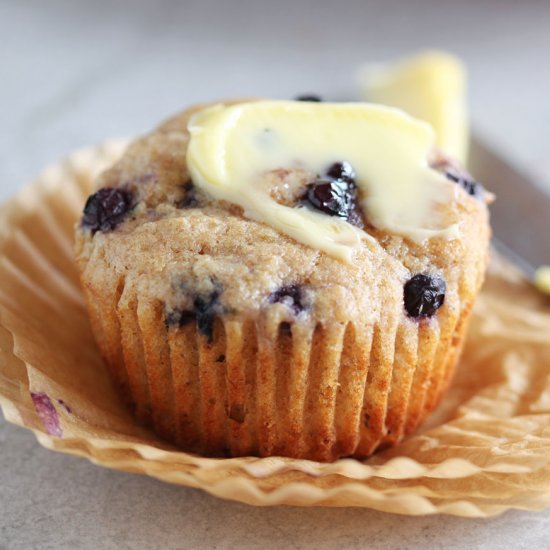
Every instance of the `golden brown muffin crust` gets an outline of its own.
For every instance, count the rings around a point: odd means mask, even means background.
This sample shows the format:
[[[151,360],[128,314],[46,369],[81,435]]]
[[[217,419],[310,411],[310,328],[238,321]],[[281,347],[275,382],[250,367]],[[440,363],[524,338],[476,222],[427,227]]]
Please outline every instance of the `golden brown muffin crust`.
[[[77,228],[77,259],[98,342],[111,371],[144,420],[151,416],[158,432],[188,448],[211,453],[227,449],[230,454],[282,454],[327,460],[346,455],[366,456],[381,444],[391,444],[410,432],[437,403],[452,371],[463,338],[467,318],[484,276],[490,230],[486,203],[457,186],[447,214],[459,219],[459,239],[432,238],[422,245],[364,224],[376,241],[363,241],[349,264],[297,242],[262,223],[245,218],[237,206],[211,200],[191,183],[186,166],[187,122],[200,105],[178,115],[129,147],[122,160],[100,177],[96,187],[122,189],[131,196],[133,211],[112,231],[94,233],[84,227]],[[446,281],[445,302],[432,318],[418,319],[408,316],[403,303],[404,284],[416,273],[437,275]],[[315,174],[282,170],[270,174],[260,184],[269,186],[282,202],[290,203]],[[200,389],[193,388],[193,380],[200,380]]]

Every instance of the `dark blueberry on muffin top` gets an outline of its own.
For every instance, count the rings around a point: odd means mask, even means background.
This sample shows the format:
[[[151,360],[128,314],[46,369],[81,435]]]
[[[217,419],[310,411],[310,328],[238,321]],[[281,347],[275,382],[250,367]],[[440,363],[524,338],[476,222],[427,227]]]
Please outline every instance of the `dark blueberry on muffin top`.
[[[112,188],[102,188],[88,198],[84,208],[83,215],[81,223],[83,228],[89,229],[94,233],[98,231],[105,232],[113,230],[122,222],[132,207],[132,197],[130,193],[123,190]]]
[[[326,173],[329,178],[336,180],[340,180],[355,183],[355,178],[356,176],[355,171],[349,162],[344,161],[342,162],[335,162],[328,168]]]
[[[445,281],[440,277],[435,275],[417,274],[408,280],[404,287],[404,300],[405,308],[409,316],[414,318],[423,317],[432,317],[443,304],[445,299],[446,285]]]
[[[274,292],[269,297],[269,303],[273,304],[276,303],[282,303],[291,309],[296,315],[305,309],[302,286],[296,285],[289,285],[280,288]]]
[[[358,227],[363,227],[363,225],[357,202],[357,189],[354,183],[341,180],[319,179],[308,185],[307,191],[304,200],[305,204],[331,216],[335,216],[341,218]]]

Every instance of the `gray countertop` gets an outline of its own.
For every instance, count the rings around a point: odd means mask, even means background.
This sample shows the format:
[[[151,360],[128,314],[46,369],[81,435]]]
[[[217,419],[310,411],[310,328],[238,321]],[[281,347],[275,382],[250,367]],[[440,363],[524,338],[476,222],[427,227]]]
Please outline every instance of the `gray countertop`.
[[[189,102],[236,95],[287,97],[311,91],[332,99],[349,99],[356,93],[353,74],[358,64],[396,57],[422,47],[444,47],[461,55],[469,65],[471,76],[471,106],[475,127],[496,146],[543,181],[550,182],[550,156],[547,148],[550,123],[550,78],[548,55],[550,48],[550,2],[475,1],[449,2],[421,0],[338,1],[215,1],[0,0],[0,200],[6,199],[46,164],[74,149],[109,137],[139,134]],[[547,548],[550,512],[530,513],[513,511],[491,520],[471,520],[449,517],[404,517],[357,509],[254,508],[219,500],[194,490],[166,485],[151,479],[101,469],[82,460],[45,451],[31,434],[0,421],[0,549],[65,548],[362,548]]]

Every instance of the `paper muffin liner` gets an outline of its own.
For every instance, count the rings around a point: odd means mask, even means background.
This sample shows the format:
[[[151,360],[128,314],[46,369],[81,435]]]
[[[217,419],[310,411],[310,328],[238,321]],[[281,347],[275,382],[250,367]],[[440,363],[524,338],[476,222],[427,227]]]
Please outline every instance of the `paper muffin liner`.
[[[139,289],[113,274],[109,281],[102,278],[99,284],[85,275],[84,293],[96,342],[117,387],[140,421],[151,427],[165,439],[185,449],[211,456],[281,456],[306,458],[328,462],[342,456],[368,456],[381,444],[388,446],[412,431],[434,407],[452,374],[463,338],[469,307],[455,313],[446,320],[446,326],[410,324],[401,327],[395,315],[387,315],[375,326],[362,329],[352,323],[327,326],[287,323],[276,317],[256,320],[237,315],[215,320],[211,342],[191,322],[181,327],[167,327],[163,304],[143,296]]]
[[[140,421],[151,427],[165,439],[188,451],[194,451],[207,456],[287,456],[328,462],[344,456],[368,457],[380,446],[387,448],[411,432],[433,409],[446,389],[464,339],[471,304],[467,300],[434,323],[400,323],[394,307],[387,303],[379,321],[373,326],[362,327],[352,322],[322,326],[305,322],[290,324],[277,315],[263,315],[256,319],[237,314],[216,319],[208,339],[193,322],[180,326],[167,326],[164,304],[148,297],[145,290],[113,272],[112,278],[95,279],[93,262],[84,267],[83,288],[96,342],[117,387]]]
[[[550,504],[550,304],[509,266],[498,260],[492,262],[485,287],[476,305],[464,353],[450,391],[426,424],[402,443],[363,461],[347,459],[326,463],[277,457],[216,459],[179,451],[136,422],[115,390],[95,345],[73,261],[73,226],[92,187],[94,175],[120,157],[126,143],[113,143],[82,151],[46,171],[0,210],[0,403],[6,420],[33,430],[42,446],[87,458],[94,463],[121,470],[146,474],[169,482],[203,489],[214,495],[255,505],[358,506],[411,515],[442,513],[474,517],[492,516],[511,508],[538,510]]]

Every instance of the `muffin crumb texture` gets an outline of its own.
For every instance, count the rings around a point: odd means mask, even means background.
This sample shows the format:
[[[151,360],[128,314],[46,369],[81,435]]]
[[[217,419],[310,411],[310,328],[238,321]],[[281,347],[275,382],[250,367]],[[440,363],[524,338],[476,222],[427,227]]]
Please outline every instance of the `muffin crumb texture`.
[[[186,161],[189,117],[206,106],[197,106],[175,117],[131,145],[121,160],[97,179],[97,190],[88,200],[76,232],[76,256],[94,334],[103,357],[120,392],[139,420],[153,428],[160,436],[186,450],[212,456],[275,455],[329,461],[344,457],[367,457],[376,450],[395,444],[415,428],[439,402],[450,380],[461,349],[474,299],[483,281],[490,232],[483,188],[468,174],[440,155],[431,159],[433,170],[446,173],[453,199],[439,214],[458,220],[458,236],[450,240],[439,235],[419,243],[376,227],[360,207],[354,169],[345,158],[328,159],[325,174],[286,166],[262,175],[258,182],[277,203],[296,208],[309,208],[322,215],[339,218],[366,234],[348,263],[300,242],[249,216],[240,206],[213,198],[191,180]]]

